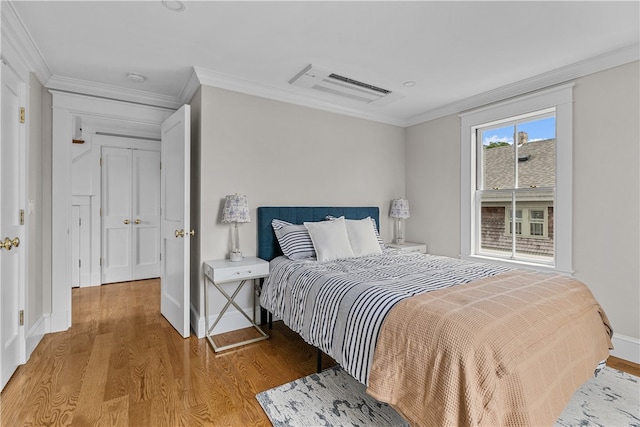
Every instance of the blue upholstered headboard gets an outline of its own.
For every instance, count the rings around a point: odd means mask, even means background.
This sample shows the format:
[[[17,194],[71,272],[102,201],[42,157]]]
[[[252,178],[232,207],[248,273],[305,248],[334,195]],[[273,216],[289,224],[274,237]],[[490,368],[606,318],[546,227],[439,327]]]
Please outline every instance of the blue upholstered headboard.
[[[280,219],[295,224],[301,224],[306,221],[322,221],[329,215],[337,217],[342,216],[348,219],[360,219],[368,217],[375,219],[379,232],[380,230],[379,213],[379,207],[308,207],[258,207],[257,211],[258,223],[258,257],[268,261],[282,254],[281,250],[271,225],[272,219]]]

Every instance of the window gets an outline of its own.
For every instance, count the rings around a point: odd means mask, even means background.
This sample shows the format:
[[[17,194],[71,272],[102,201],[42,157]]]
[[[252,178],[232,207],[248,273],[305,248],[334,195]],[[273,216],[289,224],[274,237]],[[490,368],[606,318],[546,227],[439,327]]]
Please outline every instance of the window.
[[[461,172],[461,256],[471,258],[481,258],[505,263],[518,263],[571,272],[572,104],[572,83],[486,107],[461,115]]]
[[[555,108],[548,109],[475,126],[477,151],[476,163],[476,197],[480,223],[476,230],[478,246],[475,252],[495,257],[503,257],[516,260],[534,258],[536,262],[553,263],[553,234],[545,233],[548,228],[548,216],[545,212],[553,209],[555,194],[556,159]]]

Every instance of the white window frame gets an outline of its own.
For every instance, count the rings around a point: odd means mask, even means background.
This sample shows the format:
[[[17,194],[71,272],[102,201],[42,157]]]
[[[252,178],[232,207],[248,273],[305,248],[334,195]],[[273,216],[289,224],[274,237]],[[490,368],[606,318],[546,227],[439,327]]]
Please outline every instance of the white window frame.
[[[460,114],[461,124],[461,210],[460,214],[461,258],[466,259],[487,261],[517,266],[523,266],[572,274],[572,180],[573,170],[572,166],[573,92],[574,83],[569,83],[515,98]],[[476,197],[477,159],[476,129],[492,122],[547,109],[555,107],[556,123],[556,194],[554,208],[554,263],[540,263],[533,261],[508,260],[477,254],[476,235],[476,227],[480,225]]]

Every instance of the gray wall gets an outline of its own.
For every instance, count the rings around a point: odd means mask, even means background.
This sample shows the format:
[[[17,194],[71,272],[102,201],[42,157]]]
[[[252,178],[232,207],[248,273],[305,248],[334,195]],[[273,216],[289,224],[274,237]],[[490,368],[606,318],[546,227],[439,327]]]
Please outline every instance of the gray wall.
[[[203,86],[192,102],[192,108],[199,113],[199,157],[200,173],[198,178],[200,187],[199,208],[200,223],[196,226],[199,236],[200,261],[228,257],[231,226],[220,223],[221,205],[225,195],[235,193],[248,195],[252,224],[240,224],[240,247],[245,255],[256,255],[256,210],[257,206],[294,205],[378,206],[381,210],[381,232],[386,241],[391,239],[392,232],[388,214],[390,200],[404,195],[405,171],[405,130],[399,127],[368,121],[212,87]],[[192,305],[203,313],[201,305],[202,271],[198,265],[198,290],[192,282]],[[212,298],[212,313],[218,312],[223,302]]]
[[[25,320],[27,347],[27,358],[46,330],[46,317],[51,311],[51,144],[51,107],[52,103],[51,96],[38,80],[34,73],[29,73],[29,81],[27,117],[28,127],[27,155],[28,169],[28,199],[26,209],[28,229],[28,235],[25,247],[28,248],[26,293],[25,304]]]
[[[640,128],[639,63],[636,62],[579,78],[575,81],[573,113],[573,184],[573,266],[576,277],[588,285],[609,316],[615,332],[637,340],[640,335],[639,305],[640,301],[640,203],[639,132]],[[459,256],[460,203],[460,120],[456,114],[407,128],[407,155],[406,180],[407,196],[411,204],[411,219],[407,221],[407,236],[409,240],[427,242],[430,252],[451,256]]]

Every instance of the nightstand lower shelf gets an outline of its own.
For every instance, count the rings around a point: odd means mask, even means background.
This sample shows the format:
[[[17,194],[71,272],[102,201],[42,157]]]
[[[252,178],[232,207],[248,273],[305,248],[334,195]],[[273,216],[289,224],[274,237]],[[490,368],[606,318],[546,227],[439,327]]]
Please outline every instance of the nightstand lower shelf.
[[[239,262],[232,262],[228,260],[206,261],[204,267],[205,287],[204,291],[205,305],[205,321],[206,337],[215,352],[219,352],[268,339],[269,335],[255,322],[255,298],[258,290],[255,286],[255,280],[268,276],[268,262],[255,258],[246,258]],[[257,337],[230,344],[219,346],[215,342],[211,334],[231,305],[249,321],[251,326],[261,335]],[[209,321],[209,299],[208,290],[210,283],[226,298],[226,303],[211,325]],[[252,293],[253,297],[251,317],[238,304],[235,300],[247,281],[250,281],[254,286]],[[225,291],[222,285],[240,281],[231,295]]]

